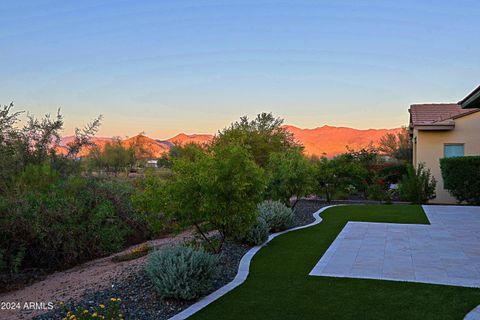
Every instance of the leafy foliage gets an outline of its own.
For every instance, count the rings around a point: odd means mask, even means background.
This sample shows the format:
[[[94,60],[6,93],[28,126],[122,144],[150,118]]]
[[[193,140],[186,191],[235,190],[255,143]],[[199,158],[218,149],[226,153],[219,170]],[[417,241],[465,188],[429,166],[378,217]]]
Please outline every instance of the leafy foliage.
[[[468,156],[466,157],[453,157],[440,159],[440,164],[445,188],[460,202],[464,201],[473,205],[480,205],[480,156]]]
[[[222,240],[217,248],[212,246],[214,251],[219,251],[226,237],[244,233],[256,219],[256,204],[261,201],[265,185],[264,171],[257,166],[246,149],[238,145],[219,145],[192,158],[179,158],[174,161],[173,169],[173,179],[167,188],[169,201],[167,208],[169,213],[187,225],[194,225],[207,241],[210,241],[201,228],[202,223],[209,223],[220,232]]]
[[[100,124],[101,120],[101,115],[89,124],[82,130],[77,129],[73,142],[67,146],[67,150],[66,155],[56,154],[59,149],[60,135],[59,133],[63,125],[63,118],[58,110],[56,117],[46,115],[40,119],[36,118],[32,115],[27,115],[27,119],[22,127],[19,127],[20,117],[24,112],[13,112],[13,103],[7,106],[0,107],[0,156],[0,194],[4,193],[8,193],[9,188],[13,187],[15,179],[25,170],[28,165],[36,165],[48,163],[63,176],[70,174],[74,171],[79,169],[75,162],[67,160],[75,159],[78,150],[83,146],[88,144],[90,138],[94,135]]]
[[[179,246],[155,251],[150,254],[146,270],[148,275],[154,284],[156,289],[162,298],[172,298],[186,300],[194,299],[202,296],[211,291],[215,280],[219,273],[218,258],[200,248],[194,249],[188,246]]]
[[[253,245],[260,245],[266,242],[268,238],[269,234],[269,227],[267,223],[263,218],[259,217],[250,229],[248,230],[243,238],[243,241],[248,244]]]
[[[260,113],[254,120],[250,120],[245,116],[240,118],[240,121],[234,123],[229,127],[222,130],[214,139],[213,143],[216,145],[241,145],[246,147],[252,155],[256,163],[261,167],[265,168],[272,153],[277,152],[284,152],[290,149],[302,147],[295,141],[293,134],[283,127],[283,119],[276,118],[270,113]]]
[[[145,178],[141,179],[137,179],[135,191],[131,197],[132,205],[140,219],[145,222],[151,236],[159,236],[169,231],[171,227],[171,220],[164,214],[165,210],[167,198],[166,193],[166,181],[152,172],[147,171]]]
[[[420,163],[416,169],[411,165],[407,167],[407,174],[403,178],[399,186],[399,189],[401,197],[415,204],[420,204],[425,203],[429,200],[435,198],[436,194],[435,195],[436,180],[431,174],[430,170],[422,163]]]
[[[288,229],[289,227],[293,225],[294,219],[294,215],[293,210],[289,208],[282,203],[278,201],[265,200],[258,205],[259,217],[264,220],[267,224],[270,231],[276,232]]]
[[[410,138],[409,133],[407,128],[403,127],[401,132],[397,133],[398,134],[388,133],[380,139],[378,148],[380,152],[393,158],[407,162],[411,162],[413,157],[413,150],[412,143]]]
[[[135,165],[136,161],[135,149],[132,146],[128,147],[123,146],[120,140],[116,139],[113,143],[108,143],[102,148],[96,146],[91,149],[88,155],[90,166],[94,168],[103,170],[108,173],[113,173],[116,177],[121,171],[128,172]]]
[[[359,164],[355,162],[348,156],[340,156],[330,160],[325,157],[318,159],[313,159],[315,183],[315,188],[319,193],[323,193],[327,202],[331,202],[334,195],[338,192],[347,190],[350,186],[357,185],[364,181],[364,178],[366,174],[366,169]]]
[[[269,179],[267,194],[273,199],[282,201],[285,204],[290,206],[290,201],[291,197],[295,196],[296,200],[293,205],[294,208],[299,198],[306,196],[310,192],[313,178],[313,168],[310,161],[302,154],[302,150],[297,148],[292,148],[284,152],[277,152],[271,154],[267,167],[267,171]]]
[[[103,255],[119,250],[125,243],[127,235],[132,228],[132,211],[128,208],[129,198],[118,192],[118,184],[113,188],[111,183],[84,177],[71,177],[67,179],[54,178],[58,175],[45,165],[38,168],[30,164],[28,171],[36,174],[26,179],[21,178],[16,193],[8,197],[2,197],[0,212],[0,249],[4,252],[6,268],[14,272],[21,268],[33,267],[51,269],[73,265],[84,260]]]

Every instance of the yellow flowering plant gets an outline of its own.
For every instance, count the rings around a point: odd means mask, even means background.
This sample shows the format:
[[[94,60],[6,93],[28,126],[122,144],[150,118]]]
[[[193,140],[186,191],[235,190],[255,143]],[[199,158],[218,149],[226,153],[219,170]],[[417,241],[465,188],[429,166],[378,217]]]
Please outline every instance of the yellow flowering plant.
[[[60,304],[63,309],[65,313],[64,320],[122,320],[124,319],[123,315],[120,311],[121,298],[112,298],[105,304],[100,304],[96,307],[88,309],[86,308],[79,308],[71,310],[65,306],[62,301]]]

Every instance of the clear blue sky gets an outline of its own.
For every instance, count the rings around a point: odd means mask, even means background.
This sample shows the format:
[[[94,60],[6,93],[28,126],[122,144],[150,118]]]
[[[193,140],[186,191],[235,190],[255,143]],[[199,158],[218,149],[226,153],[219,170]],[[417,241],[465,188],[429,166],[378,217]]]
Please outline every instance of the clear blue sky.
[[[287,123],[303,127],[316,127],[324,124],[350,126],[358,128],[387,128],[407,124],[409,104],[419,102],[456,102],[480,83],[480,1],[364,1],[360,0],[342,1],[266,1],[262,0],[216,1],[209,0],[181,1],[120,1],[98,0],[93,1],[1,0],[0,5],[0,105],[15,101],[17,109],[25,109],[39,115],[61,108],[66,120],[66,135],[99,113],[104,115],[104,122],[100,135],[133,135],[143,130],[150,136],[164,138],[181,131],[189,133],[215,132],[243,114],[253,115],[262,111],[271,111],[285,119]]]

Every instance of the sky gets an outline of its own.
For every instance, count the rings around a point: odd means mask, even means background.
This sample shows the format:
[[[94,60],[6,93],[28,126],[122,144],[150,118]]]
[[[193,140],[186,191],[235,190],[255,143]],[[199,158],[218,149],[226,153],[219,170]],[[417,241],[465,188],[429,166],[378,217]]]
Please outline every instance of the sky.
[[[26,110],[38,116],[60,109],[65,119],[65,136],[100,114],[104,117],[99,136],[130,136],[143,132],[152,137],[167,138],[179,132],[196,133],[215,133],[243,115],[253,116],[265,110],[285,119],[286,123],[305,128],[315,128],[326,124],[359,128],[392,128],[408,124],[408,108],[411,103],[434,102],[457,102],[480,84],[480,42],[477,37],[480,27],[480,1],[431,1],[303,0],[277,1],[257,0],[131,1],[91,0],[73,1],[31,0],[1,0],[0,9],[0,106],[14,102],[16,110]]]

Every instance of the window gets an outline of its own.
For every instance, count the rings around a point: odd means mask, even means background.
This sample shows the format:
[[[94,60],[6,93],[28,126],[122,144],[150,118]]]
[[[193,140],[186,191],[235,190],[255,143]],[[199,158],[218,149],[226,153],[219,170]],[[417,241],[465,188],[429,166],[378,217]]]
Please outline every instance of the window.
[[[444,147],[444,156],[445,158],[454,157],[459,157],[464,156],[464,144],[445,144]]]

